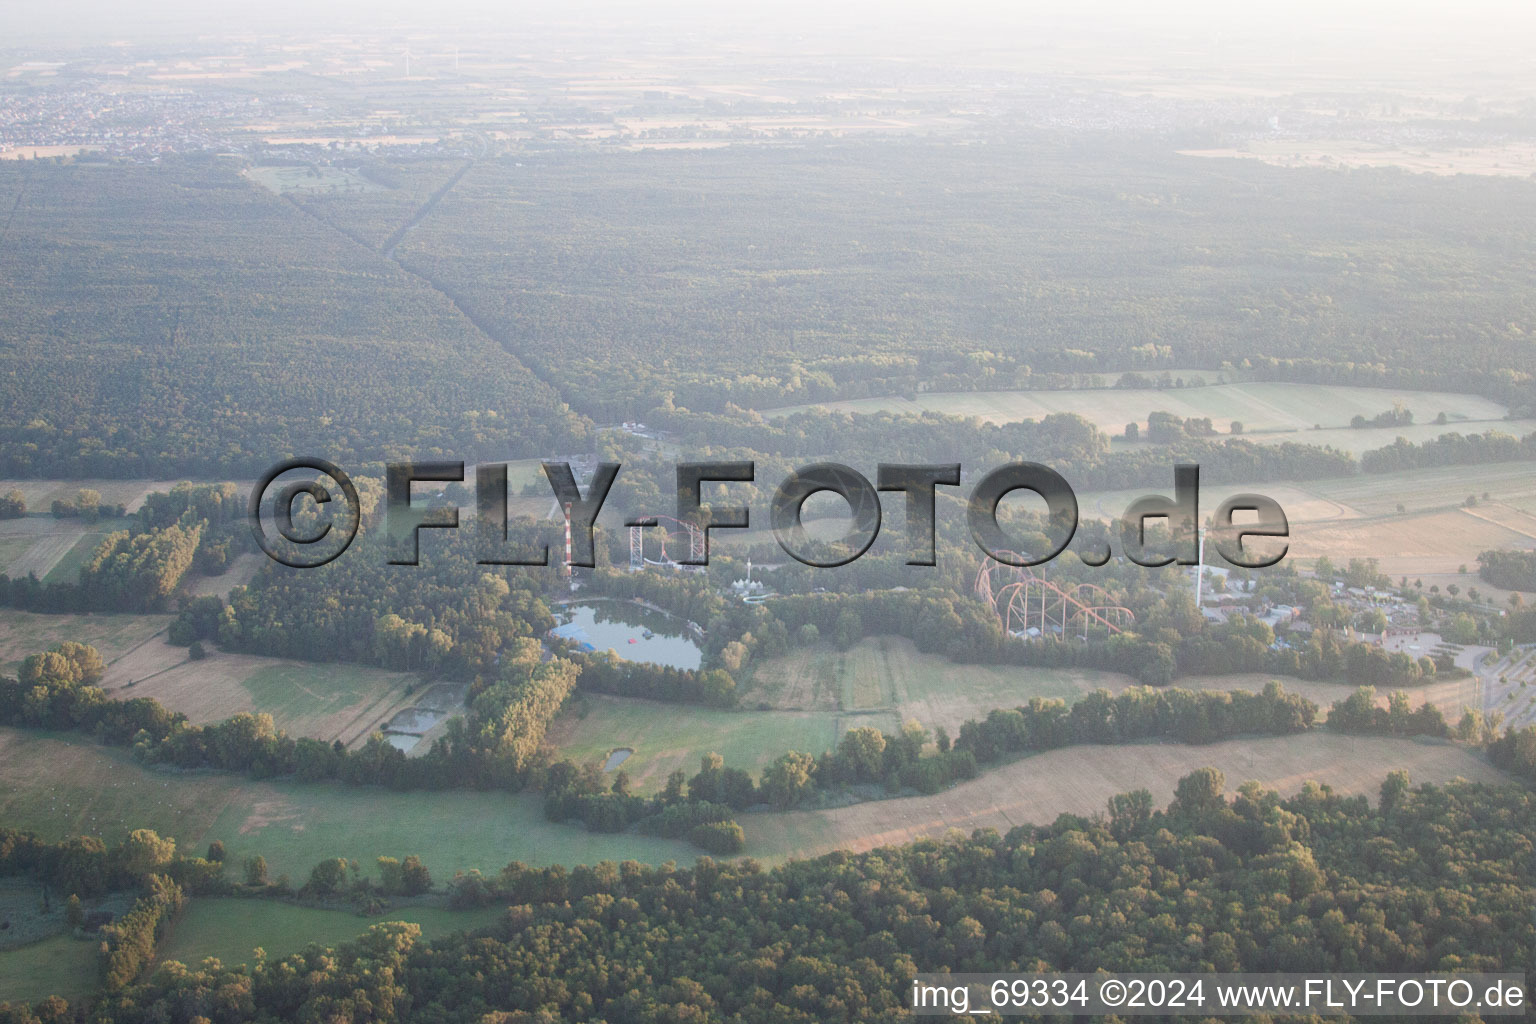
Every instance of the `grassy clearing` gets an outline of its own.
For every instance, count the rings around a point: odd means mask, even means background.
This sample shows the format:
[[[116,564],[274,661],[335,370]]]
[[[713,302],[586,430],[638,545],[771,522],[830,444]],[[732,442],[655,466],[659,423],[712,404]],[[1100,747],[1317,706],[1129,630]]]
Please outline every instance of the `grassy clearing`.
[[[754,774],[789,749],[818,754],[834,746],[839,732],[837,714],[830,712],[758,711],[724,711],[595,695],[584,698],[578,707],[563,714],[552,727],[550,738],[562,755],[579,762],[600,761],[616,748],[627,747],[635,751],[622,765],[639,792],[660,791],[672,770],[681,768],[691,776],[697,771],[702,754],[720,752],[729,766],[742,768]]]
[[[281,663],[262,666],[239,682],[249,696],[253,709],[271,713],[280,727],[298,734],[334,739],[362,730],[364,737],[386,712],[404,700],[407,690],[420,682],[414,676],[358,666]]]
[[[168,626],[172,617],[168,615],[88,614],[45,615],[0,608],[0,671],[13,674],[22,659],[66,640],[73,640],[94,645],[108,662],[123,655]]]
[[[84,998],[94,990],[97,970],[97,942],[78,940],[69,935],[59,935],[36,943],[0,952],[0,1003],[31,1003],[56,995],[72,1000]]]
[[[393,909],[378,917],[364,917],[349,911],[297,906],[276,901],[229,898],[192,899],[159,950],[159,962],[175,960],[191,966],[213,956],[228,966],[251,962],[253,950],[260,947],[272,960],[300,950],[312,942],[329,947],[355,938],[374,925],[392,921],[404,921],[419,924],[425,938],[489,926],[502,916],[502,907],[457,912],[439,907],[410,906]]]
[[[219,651],[200,661],[189,660],[186,649],[170,645],[162,639],[147,642],[111,663],[102,683],[116,699],[148,697],[185,714],[197,725],[221,720],[241,711],[272,714],[275,724],[288,733],[350,744],[362,741],[397,709],[409,704],[421,681],[416,675],[354,665],[301,662]]]
[[[513,859],[533,864],[592,863],[603,859],[692,862],[697,852],[685,843],[633,835],[599,835],[544,820],[538,795],[458,791],[396,793],[380,789],[254,781],[222,773],[154,771],[136,764],[125,752],[63,737],[0,729],[0,821],[54,839],[85,832],[118,841],[134,828],[147,827],[177,839],[181,846],[199,851],[215,838],[225,842],[232,865],[255,853],[266,857],[274,876],[285,873],[301,882],[319,859],[341,856],[371,865],[379,856],[419,855],[436,877],[447,878],[460,869],[497,870]]]

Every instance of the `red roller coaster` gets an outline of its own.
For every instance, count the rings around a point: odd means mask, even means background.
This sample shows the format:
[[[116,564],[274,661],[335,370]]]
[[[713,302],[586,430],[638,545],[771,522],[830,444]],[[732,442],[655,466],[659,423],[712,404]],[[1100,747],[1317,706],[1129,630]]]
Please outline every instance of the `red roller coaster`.
[[[1106,637],[1134,627],[1136,617],[1129,609],[1115,603],[1109,593],[1095,584],[1081,583],[1064,588],[1034,573],[1030,568],[1012,566],[985,556],[978,567],[974,588],[975,594],[993,608],[1008,634],[1054,639]]]

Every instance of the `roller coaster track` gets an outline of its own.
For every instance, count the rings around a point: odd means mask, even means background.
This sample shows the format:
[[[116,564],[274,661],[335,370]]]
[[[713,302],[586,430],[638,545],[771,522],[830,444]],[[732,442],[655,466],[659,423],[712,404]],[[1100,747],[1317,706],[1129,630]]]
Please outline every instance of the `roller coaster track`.
[[[1015,566],[984,556],[975,577],[974,590],[976,596],[991,606],[1009,635],[1029,635],[1047,639],[1091,638],[1118,634],[1135,626],[1135,616],[1129,609],[1116,603],[1109,593],[1095,584],[1084,583],[1063,587],[1039,575],[1027,567]]]

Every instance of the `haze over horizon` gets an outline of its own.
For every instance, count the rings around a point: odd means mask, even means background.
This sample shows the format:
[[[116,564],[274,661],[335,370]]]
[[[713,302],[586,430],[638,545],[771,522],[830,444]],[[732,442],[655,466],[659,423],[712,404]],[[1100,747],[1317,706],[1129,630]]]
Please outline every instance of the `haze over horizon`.
[[[644,5],[610,2],[500,4],[484,0],[457,0],[429,8],[412,0],[240,3],[113,4],[102,0],[65,0],[51,5],[11,5],[0,13],[0,51],[197,39],[207,43],[248,34],[302,36],[340,32],[462,38],[467,45],[518,39],[565,40],[572,49],[596,53],[663,49],[705,56],[723,49],[795,57],[959,58],[1012,70],[1095,74],[1155,70],[1248,79],[1325,78],[1424,88],[1495,81],[1525,94],[1536,90],[1536,5],[1494,0],[1456,6],[1359,0],[1251,6],[1196,0],[1154,7],[1117,0],[1087,4],[899,3],[718,5],[689,0]]]

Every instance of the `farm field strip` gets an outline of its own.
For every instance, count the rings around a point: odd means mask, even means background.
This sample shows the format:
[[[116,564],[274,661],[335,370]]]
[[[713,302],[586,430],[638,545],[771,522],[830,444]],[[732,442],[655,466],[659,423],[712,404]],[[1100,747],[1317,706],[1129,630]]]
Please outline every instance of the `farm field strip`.
[[[56,574],[54,570],[76,547],[85,546],[89,549],[85,557],[100,544],[101,535],[92,533],[58,533],[43,536],[33,543],[22,556],[15,560],[8,568],[8,573],[15,578],[21,578],[30,574],[49,582],[58,581],[63,574]],[[83,563],[86,558],[79,558],[76,563]]]
[[[91,521],[76,518],[56,519],[51,516],[30,515],[21,519],[0,520],[0,571],[13,578],[21,578],[31,574],[46,582],[74,582],[79,569],[90,557],[108,533],[127,528],[129,520],[116,518]]]
[[[181,480],[119,479],[114,478],[52,479],[0,479],[0,495],[15,488],[23,493],[30,513],[47,513],[54,500],[72,501],[81,489],[95,490],[99,493],[104,504],[113,505],[122,504],[129,515],[137,512],[147,495],[155,491],[168,492]]]
[[[1399,402],[1415,414],[1421,425],[1430,424],[1443,411],[1449,421],[1439,432],[1479,430],[1505,422],[1507,407],[1476,395],[1347,386],[1252,382],[1160,389],[1125,389],[1039,390],[919,393],[908,397],[894,396],[829,402],[762,410],[767,417],[782,416],[816,407],[834,411],[871,413],[884,411],[914,414],[932,411],[998,423],[1038,420],[1055,413],[1077,413],[1108,433],[1119,435],[1129,419],[1144,425],[1149,412],[1162,410],[1184,418],[1211,418],[1218,432],[1227,433],[1234,419],[1243,423],[1246,433],[1281,432],[1301,442],[1314,427],[1347,428],[1354,415],[1369,418],[1392,409]]]

